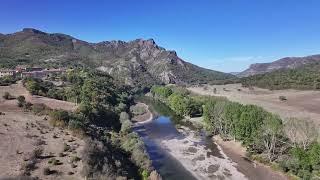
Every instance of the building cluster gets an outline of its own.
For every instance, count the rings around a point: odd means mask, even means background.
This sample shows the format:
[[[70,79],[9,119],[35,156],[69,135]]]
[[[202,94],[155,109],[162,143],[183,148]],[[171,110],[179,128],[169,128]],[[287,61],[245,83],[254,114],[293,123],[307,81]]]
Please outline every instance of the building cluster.
[[[46,78],[64,73],[65,71],[66,73],[66,69],[49,69],[37,67],[32,67],[18,66],[14,69],[0,69],[0,77],[8,76],[19,77],[23,78],[26,77],[42,78]]]

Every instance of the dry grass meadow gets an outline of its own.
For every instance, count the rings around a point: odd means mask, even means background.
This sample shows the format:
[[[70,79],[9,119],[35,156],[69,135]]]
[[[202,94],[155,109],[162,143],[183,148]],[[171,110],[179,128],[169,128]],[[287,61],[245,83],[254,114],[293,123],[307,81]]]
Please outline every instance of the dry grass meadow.
[[[260,106],[269,111],[274,113],[280,115],[282,119],[287,119],[291,117],[295,117],[300,119],[313,121],[315,124],[320,125],[320,91],[307,91],[288,89],[290,90],[273,90],[273,91],[265,89],[257,88],[256,87],[252,89],[242,87],[241,84],[229,84],[227,85],[217,85],[198,87],[189,87],[188,89],[194,93],[204,95],[223,96],[227,98],[232,101],[238,102],[244,104],[252,104]],[[288,99],[285,101],[279,100],[279,96],[284,96]],[[216,93],[214,93],[214,88],[216,88]]]

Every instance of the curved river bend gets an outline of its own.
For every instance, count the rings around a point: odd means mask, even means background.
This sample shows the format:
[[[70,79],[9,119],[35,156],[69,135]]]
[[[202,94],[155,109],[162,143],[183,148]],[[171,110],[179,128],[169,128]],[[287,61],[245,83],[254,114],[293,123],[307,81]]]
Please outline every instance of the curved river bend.
[[[160,102],[147,102],[157,116],[152,121],[135,125],[134,129],[141,137],[145,143],[147,150],[155,168],[165,180],[174,180],[217,179],[246,179],[246,177],[236,169],[236,163],[232,162],[211,139],[196,130],[190,125],[179,125],[179,128],[176,128],[177,117],[170,109]]]

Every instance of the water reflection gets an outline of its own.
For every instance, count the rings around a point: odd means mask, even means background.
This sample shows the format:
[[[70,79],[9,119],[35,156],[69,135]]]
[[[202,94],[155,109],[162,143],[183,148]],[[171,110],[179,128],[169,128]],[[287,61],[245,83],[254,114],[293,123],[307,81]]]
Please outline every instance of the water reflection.
[[[178,123],[182,127],[188,127],[189,129],[196,130],[196,128],[191,124],[183,122],[181,117],[177,116],[171,109],[161,102],[150,99],[144,99],[144,103],[148,104],[155,117],[153,121],[143,124],[137,125],[134,129],[142,138],[146,145],[146,148],[153,162],[153,166],[157,169],[164,179],[174,180],[178,179],[185,180],[192,180],[196,179],[193,175],[182,166],[181,163],[169,154],[168,149],[164,149],[161,145],[161,141],[165,140],[178,139],[185,139],[185,135],[177,130],[176,126]],[[199,132],[198,136],[199,141],[195,142],[189,147],[201,145],[205,146],[205,149],[210,149],[205,156],[207,157],[211,156],[222,157],[216,145],[212,142],[211,138],[206,136],[203,132]]]

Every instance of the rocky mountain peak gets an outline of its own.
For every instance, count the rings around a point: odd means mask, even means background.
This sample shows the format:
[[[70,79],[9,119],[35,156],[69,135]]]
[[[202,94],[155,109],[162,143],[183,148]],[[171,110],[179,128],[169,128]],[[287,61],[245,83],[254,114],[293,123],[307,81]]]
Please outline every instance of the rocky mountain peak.
[[[41,31],[33,28],[25,28],[21,31],[25,33],[40,34],[48,34],[46,33]]]

